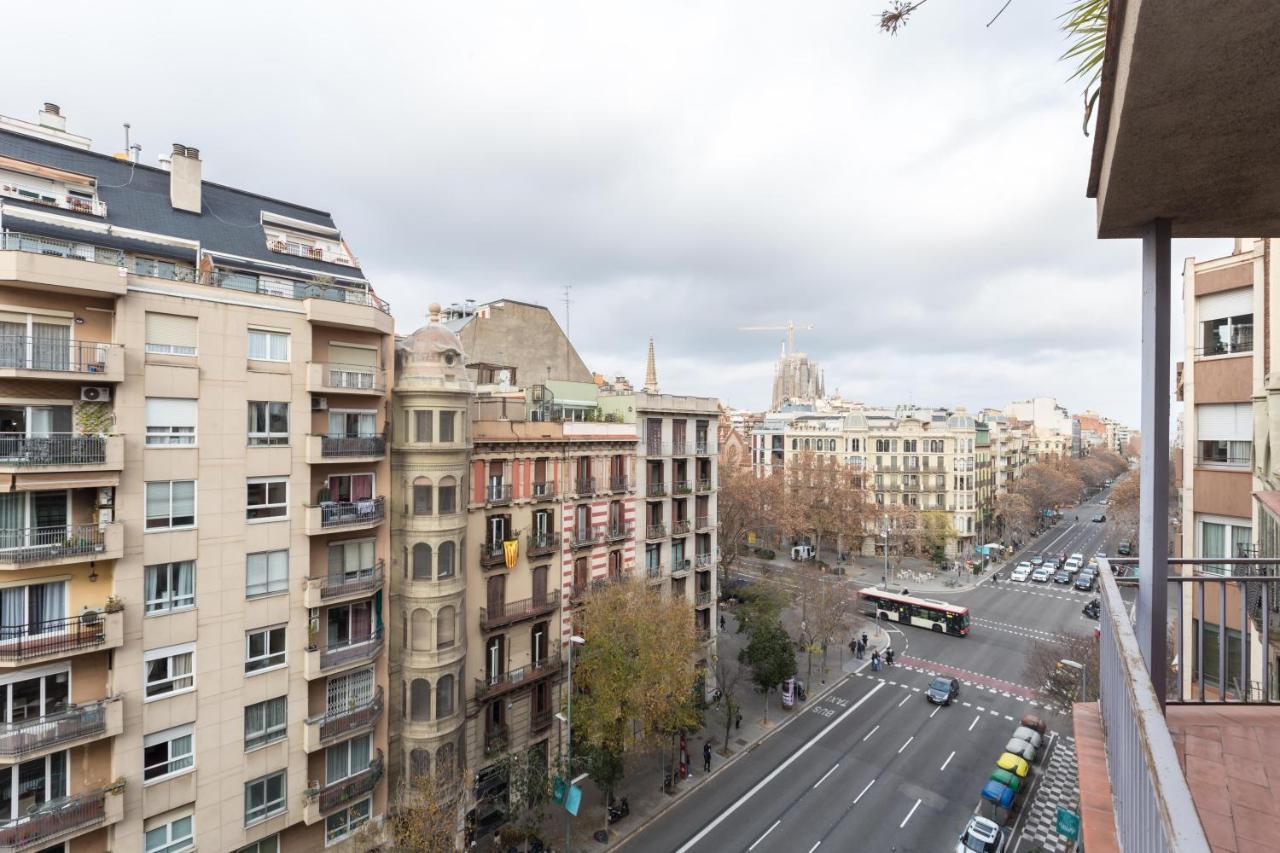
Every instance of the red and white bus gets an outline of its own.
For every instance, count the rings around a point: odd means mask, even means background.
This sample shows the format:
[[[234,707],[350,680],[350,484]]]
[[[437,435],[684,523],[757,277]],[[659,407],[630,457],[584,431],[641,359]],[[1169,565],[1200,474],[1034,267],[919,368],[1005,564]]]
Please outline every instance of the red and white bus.
[[[863,612],[867,615],[873,615],[879,620],[912,625],[956,636],[967,636],[969,629],[970,620],[968,608],[943,602],[870,588],[864,588],[858,592],[863,605]]]

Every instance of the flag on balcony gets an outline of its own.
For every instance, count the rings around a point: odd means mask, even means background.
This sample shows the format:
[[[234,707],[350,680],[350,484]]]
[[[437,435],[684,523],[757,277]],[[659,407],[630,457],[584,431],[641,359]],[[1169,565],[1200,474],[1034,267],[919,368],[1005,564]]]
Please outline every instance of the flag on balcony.
[[[505,565],[507,569],[514,569],[518,559],[518,549],[519,541],[516,537],[503,540],[503,549]]]

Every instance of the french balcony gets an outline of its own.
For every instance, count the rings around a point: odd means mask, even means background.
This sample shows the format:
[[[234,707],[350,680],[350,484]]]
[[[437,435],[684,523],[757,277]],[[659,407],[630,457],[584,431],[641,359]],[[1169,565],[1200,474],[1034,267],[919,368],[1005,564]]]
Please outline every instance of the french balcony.
[[[651,457],[671,456],[671,445],[658,441],[646,441],[640,445],[644,455]]]
[[[347,707],[330,710],[306,719],[304,730],[304,750],[309,753],[318,751],[338,739],[374,727],[384,711],[383,690],[381,686],[375,689],[373,695],[362,701],[353,701]]]
[[[666,497],[667,491],[665,483],[661,481],[651,482],[647,484],[646,493],[647,497]]]
[[[623,541],[633,536],[635,528],[634,522],[619,522],[610,524],[606,528],[606,538],[612,542]]]
[[[307,789],[304,793],[304,824],[312,825],[320,821],[325,815],[370,793],[374,790],[384,775],[384,759],[382,751],[379,749],[367,768],[351,776],[328,785]]]
[[[336,363],[309,362],[307,367],[305,390],[313,393],[370,396],[385,396],[387,390],[385,372],[380,368],[363,365],[352,365]]]
[[[667,529],[664,523],[659,522],[647,525],[646,530],[646,539],[650,541],[661,539],[667,537]]]
[[[581,529],[576,528],[571,535],[570,542],[571,547],[575,549],[586,548],[590,547],[598,543],[602,540],[601,529],[589,526]]]
[[[49,341],[20,335],[0,335],[0,379],[33,379],[55,381],[69,381],[84,385],[96,383],[117,383],[123,381],[123,346],[116,344],[87,341]]]
[[[671,575],[674,577],[680,577],[688,574],[691,569],[691,561],[687,559],[682,559],[678,560],[674,560],[672,564]]]
[[[683,479],[673,481],[672,493],[675,495],[684,495],[691,494],[693,490],[693,486],[691,481]]]
[[[608,578],[596,578],[581,582],[575,582],[571,590],[571,602],[576,605],[581,603],[588,595],[606,588],[612,581]]]
[[[42,527],[0,529],[0,569],[25,569],[120,558],[123,554],[123,525],[119,523],[105,524],[77,524]]]
[[[671,455],[676,456],[683,456],[688,455],[688,449],[690,445],[684,440],[680,440],[671,442]]]
[[[697,638],[700,643],[705,643],[710,641],[711,637],[710,627],[700,626],[695,629]]]
[[[386,455],[386,441],[383,435],[360,435],[356,436],[336,435],[307,435],[306,457],[308,464],[327,464],[381,461]]]
[[[357,501],[336,501],[306,506],[306,535],[319,535],[335,532],[351,532],[375,528],[385,521],[385,499],[381,496]]]
[[[712,489],[712,482],[710,478],[699,478],[696,482],[696,490],[701,493],[704,492],[710,492]]]
[[[647,582],[648,581],[652,582],[661,580],[664,576],[662,563],[655,565],[646,565],[645,569]]]
[[[40,472],[73,474],[83,472],[120,471],[123,467],[123,437],[118,435],[57,433],[34,436],[0,432],[0,474],[36,473]]]
[[[541,597],[528,598],[509,602],[504,602],[495,607],[480,608],[479,615],[481,629],[485,631],[492,630],[526,620],[540,617],[555,612],[559,607],[559,595],[546,594]]]
[[[623,493],[629,490],[629,478],[624,475],[620,476],[611,476],[609,481],[610,483],[610,491],[615,494],[619,493]]]
[[[327,644],[323,647],[308,648],[305,653],[304,666],[305,679],[312,680],[358,665],[365,664],[377,658],[384,648],[384,636],[381,628],[374,628],[368,635],[347,640]]]
[[[712,604],[711,592],[708,590],[702,590],[695,593],[695,607],[700,608],[708,607]]]
[[[712,567],[714,564],[714,559],[712,554],[708,552],[706,553],[699,553],[695,555],[695,565],[700,569],[706,569]]]
[[[486,728],[484,736],[484,749],[486,756],[495,754],[503,750],[508,742],[509,738],[509,727],[506,725],[491,725]]]
[[[552,532],[532,533],[528,535],[527,554],[530,557],[547,556],[555,553],[560,549],[561,541],[560,534]]]
[[[557,497],[558,493],[557,483],[553,481],[532,482],[531,501],[538,502],[553,500]]]
[[[709,516],[697,516],[695,519],[695,529],[701,531],[707,530],[711,528],[712,524]]]
[[[545,730],[550,727],[552,720],[554,719],[552,710],[549,708],[542,710],[536,710],[531,713],[530,718],[530,729],[531,733],[537,733]]]
[[[673,521],[671,527],[671,534],[674,536],[681,536],[689,534],[692,530],[692,522],[686,518]]]
[[[0,284],[33,288],[49,292],[93,296],[125,296],[128,280],[119,273],[126,261],[124,251],[77,241],[53,238],[6,230],[0,236]]]
[[[716,449],[713,443],[710,443],[704,440],[699,440],[695,442],[695,455],[700,456],[710,456],[716,454]]]
[[[527,665],[511,669],[505,672],[475,679],[475,700],[485,701],[518,688],[559,671],[560,667],[560,659],[558,653],[553,653]]]
[[[480,565],[485,568],[498,567],[505,567],[505,556],[504,545],[502,541],[496,542],[482,542],[480,546]]]
[[[512,487],[510,484],[494,483],[490,483],[485,486],[485,504],[488,506],[502,506],[509,505],[512,500]]]
[[[304,607],[314,608],[356,599],[369,597],[382,588],[385,580],[385,565],[383,559],[378,559],[372,567],[308,578],[304,582]]]
[[[591,477],[575,477],[574,482],[575,495],[578,497],[590,497],[595,495],[595,478]]]
[[[56,713],[0,725],[0,766],[9,766],[55,751],[65,750],[121,734],[123,727],[123,703],[118,697],[76,705],[70,705]]]
[[[0,822],[0,851],[16,853],[20,851],[34,851],[54,846],[92,831],[119,823],[123,816],[123,791],[114,787],[96,789],[52,800],[31,808],[19,817]]]
[[[87,610],[82,613],[72,616],[0,628],[0,669],[11,669],[86,653],[118,648],[123,645],[123,610],[104,611]]]

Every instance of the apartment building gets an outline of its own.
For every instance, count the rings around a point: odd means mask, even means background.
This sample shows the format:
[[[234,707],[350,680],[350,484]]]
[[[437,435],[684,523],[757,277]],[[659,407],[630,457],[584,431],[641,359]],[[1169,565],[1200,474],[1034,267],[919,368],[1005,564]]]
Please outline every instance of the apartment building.
[[[977,518],[976,523],[979,536],[985,536],[992,528],[994,517],[996,490],[995,461],[992,444],[991,427],[985,422],[978,419],[975,423],[974,450],[975,485],[977,508]],[[980,544],[986,544],[984,539]]]
[[[281,851],[343,847],[360,826],[384,814],[387,723],[381,712],[387,677],[382,628],[382,567],[389,544],[383,493],[389,471],[384,442],[392,322],[328,213],[203,181],[200,152],[178,144],[159,168],[93,153],[51,104],[34,124],[6,119],[0,132],[0,458],[11,485],[0,497],[0,664],[6,720],[0,801],[0,847],[70,851],[187,849]]]

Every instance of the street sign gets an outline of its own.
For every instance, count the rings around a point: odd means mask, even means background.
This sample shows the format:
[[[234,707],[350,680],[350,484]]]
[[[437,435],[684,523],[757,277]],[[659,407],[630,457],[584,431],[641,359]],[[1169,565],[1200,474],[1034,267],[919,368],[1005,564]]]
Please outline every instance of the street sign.
[[[571,785],[568,790],[567,796],[565,800],[565,807],[567,812],[576,818],[579,809],[582,793],[581,788],[576,785]]]
[[[1070,840],[1074,841],[1078,839],[1080,826],[1080,817],[1076,814],[1062,807],[1058,807],[1056,814],[1056,830],[1058,834]]]
[[[558,776],[554,778],[553,797],[553,802],[558,805],[563,805],[565,802],[568,786],[563,778]]]

